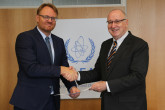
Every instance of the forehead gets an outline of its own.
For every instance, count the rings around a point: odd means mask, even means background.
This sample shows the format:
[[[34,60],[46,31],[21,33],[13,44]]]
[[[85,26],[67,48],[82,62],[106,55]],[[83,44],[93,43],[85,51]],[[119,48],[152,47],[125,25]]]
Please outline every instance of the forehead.
[[[125,17],[125,15],[119,10],[115,10],[111,12],[110,12],[107,19],[110,20],[115,20],[124,19]]]
[[[56,14],[52,8],[47,6],[45,6],[40,12],[40,14],[51,15],[51,16],[54,15],[55,17]]]

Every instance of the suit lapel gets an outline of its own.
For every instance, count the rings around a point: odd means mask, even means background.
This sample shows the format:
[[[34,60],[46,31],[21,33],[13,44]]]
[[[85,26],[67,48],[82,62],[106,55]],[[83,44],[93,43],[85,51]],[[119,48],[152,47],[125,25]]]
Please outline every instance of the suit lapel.
[[[113,42],[113,39],[109,39],[111,40],[109,41],[104,49],[104,54],[103,52],[104,57],[103,57],[105,62],[105,64],[104,62],[106,69],[107,67],[107,58],[111,47]]]
[[[129,47],[130,33],[124,40],[120,46],[115,54],[113,59],[112,60],[112,64],[111,62],[110,67],[108,71],[107,72],[107,77],[105,78],[109,79],[111,71],[113,70],[114,66],[117,66],[120,61],[120,57],[124,54],[122,54],[126,49],[127,51],[128,46]]]
[[[40,48],[41,48],[43,52],[45,52],[46,55],[49,59],[51,63],[51,58],[49,52],[49,51],[45,42],[42,36],[38,30],[37,31],[37,27],[35,27],[34,30],[33,30],[35,35],[34,35],[38,40],[37,41],[39,42],[36,42],[40,44]]]
[[[102,64],[105,64],[101,67],[104,67],[104,71],[105,69],[104,74],[105,74],[103,79],[106,79],[109,73],[107,71],[107,60],[108,54],[110,50],[111,46],[113,42],[113,39],[110,39],[105,45],[102,50],[101,54],[102,56],[101,55],[101,60]]]

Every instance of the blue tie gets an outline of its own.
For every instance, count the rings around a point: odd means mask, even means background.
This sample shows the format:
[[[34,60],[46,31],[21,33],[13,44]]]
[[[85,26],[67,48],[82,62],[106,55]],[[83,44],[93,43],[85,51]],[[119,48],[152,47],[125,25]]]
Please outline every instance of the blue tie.
[[[46,37],[45,39],[47,47],[48,48],[51,59],[51,63],[53,64],[53,57],[51,47],[49,39],[49,37]]]
[[[107,59],[107,68],[108,70],[112,61],[113,56],[116,52],[117,42],[115,40],[113,43],[113,46],[111,50],[110,54]]]
[[[50,43],[49,38],[50,37],[46,37],[45,39],[48,50],[50,54],[51,60],[52,65],[53,63],[53,57]],[[53,87],[54,86],[49,86],[51,90],[51,93],[49,94],[54,94]]]

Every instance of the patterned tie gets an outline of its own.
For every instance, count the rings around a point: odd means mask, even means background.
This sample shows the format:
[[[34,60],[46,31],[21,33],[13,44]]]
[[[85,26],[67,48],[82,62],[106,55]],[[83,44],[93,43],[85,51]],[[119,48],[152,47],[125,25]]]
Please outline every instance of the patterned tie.
[[[107,69],[109,69],[112,59],[113,56],[116,52],[117,42],[115,40],[113,43],[113,46],[111,50],[110,54],[107,59]]]
[[[49,37],[46,37],[45,39],[47,47],[49,51],[51,59],[51,63],[53,64],[53,57],[51,47],[49,39]]]

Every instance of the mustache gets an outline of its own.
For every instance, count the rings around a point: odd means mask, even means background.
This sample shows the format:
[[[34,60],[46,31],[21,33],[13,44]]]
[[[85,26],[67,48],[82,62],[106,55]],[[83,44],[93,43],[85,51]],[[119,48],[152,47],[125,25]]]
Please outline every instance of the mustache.
[[[47,21],[46,24],[55,24],[53,22],[49,21]]]

